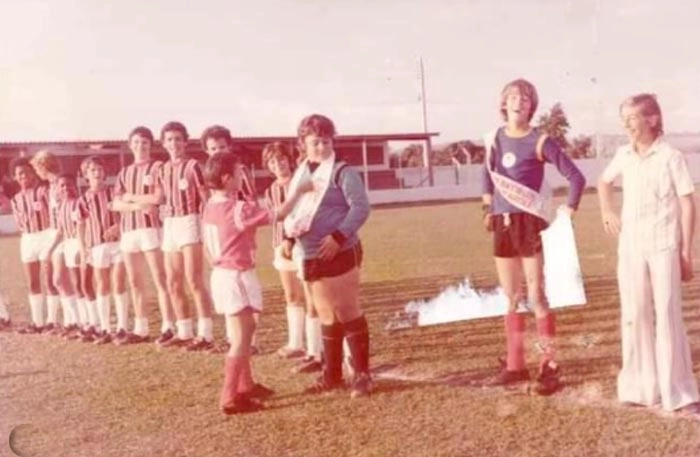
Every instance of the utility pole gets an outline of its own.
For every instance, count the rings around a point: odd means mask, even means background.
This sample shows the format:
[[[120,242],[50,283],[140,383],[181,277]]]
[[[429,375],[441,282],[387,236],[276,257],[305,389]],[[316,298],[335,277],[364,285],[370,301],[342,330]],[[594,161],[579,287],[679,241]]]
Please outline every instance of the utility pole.
[[[425,84],[425,75],[422,55],[419,59],[419,70],[421,91],[420,96],[422,107],[422,117],[424,133],[428,134],[427,113],[427,106]],[[429,184],[432,188],[434,184],[433,168],[430,159],[430,155],[431,143],[430,138],[426,138],[423,154],[424,165],[428,168],[429,177]]]

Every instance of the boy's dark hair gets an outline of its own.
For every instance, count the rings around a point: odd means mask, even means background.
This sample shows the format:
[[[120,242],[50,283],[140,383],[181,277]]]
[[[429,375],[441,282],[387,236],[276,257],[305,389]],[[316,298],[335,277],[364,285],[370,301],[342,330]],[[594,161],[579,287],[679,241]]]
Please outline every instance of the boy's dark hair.
[[[34,170],[31,164],[29,157],[17,157],[11,161],[9,166],[9,170],[11,177],[14,177],[17,168],[22,167],[26,167],[30,169],[34,174]]]
[[[220,190],[224,188],[223,177],[228,174],[233,175],[236,167],[240,162],[238,155],[227,153],[216,153],[208,158],[203,170],[203,174],[205,183],[210,189]]]
[[[148,139],[152,143],[154,143],[154,137],[152,131],[148,128],[144,126],[138,126],[129,133],[128,138],[129,142],[133,136],[139,136]]]
[[[205,152],[207,148],[206,146],[207,140],[211,138],[216,140],[223,139],[232,147],[233,139],[230,130],[223,126],[219,125],[214,125],[206,128],[202,134],[200,138],[202,148]]]
[[[317,114],[313,114],[304,118],[300,123],[297,130],[297,136],[300,143],[303,143],[305,137],[312,134],[322,137],[332,138],[337,134],[334,124],[331,119],[323,115]]]
[[[103,159],[101,157],[94,155],[86,157],[81,164],[81,172],[83,172],[83,166],[87,171],[87,167],[92,164],[102,167],[104,169],[105,167]]]
[[[288,147],[285,143],[281,142],[273,142],[265,145],[262,151],[262,160],[263,166],[267,168],[269,162],[273,157],[282,158],[286,158],[291,168],[294,169],[295,162],[291,153]]]
[[[178,121],[170,121],[163,126],[160,133],[160,138],[163,142],[164,137],[167,132],[180,132],[183,136],[184,140],[187,141],[189,137],[187,130],[184,124]]]
[[[62,179],[63,180],[67,181],[77,187],[77,180],[75,175],[68,173],[62,173],[58,175],[57,180],[57,181]]]

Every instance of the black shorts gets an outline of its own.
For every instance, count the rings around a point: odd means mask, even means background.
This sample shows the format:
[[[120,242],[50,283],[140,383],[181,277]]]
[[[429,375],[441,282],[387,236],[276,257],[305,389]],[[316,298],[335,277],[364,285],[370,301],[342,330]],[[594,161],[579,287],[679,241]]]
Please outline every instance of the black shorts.
[[[494,241],[494,257],[501,257],[510,258],[517,257],[530,257],[534,256],[542,251],[542,241],[540,232],[548,227],[548,223],[544,220],[528,213],[515,213],[509,215],[510,223],[506,226],[504,214],[493,215]]]
[[[303,261],[302,270],[303,279],[308,282],[319,280],[323,278],[340,276],[350,271],[356,267],[360,267],[362,262],[363,254],[361,243],[359,241],[356,245],[349,249],[341,251],[330,261],[324,261],[317,259],[309,259]]]

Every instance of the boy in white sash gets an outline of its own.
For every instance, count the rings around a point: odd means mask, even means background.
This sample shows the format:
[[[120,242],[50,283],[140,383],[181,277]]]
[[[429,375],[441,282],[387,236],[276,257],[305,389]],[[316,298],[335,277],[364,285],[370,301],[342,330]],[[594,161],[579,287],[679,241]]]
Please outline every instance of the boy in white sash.
[[[694,185],[682,153],[664,141],[662,115],[656,98],[650,94],[639,94],[625,100],[620,107],[620,114],[631,143],[618,149],[614,158],[602,174],[598,186],[604,230],[609,234],[619,235],[618,277],[621,307],[622,366],[618,378],[618,398],[621,402],[649,406],[660,401],[663,409],[700,414],[698,388],[693,373],[689,346],[683,322],[681,303],[681,282],[692,279],[692,248],[695,218]],[[613,182],[619,175],[623,179],[623,200],[621,221],[614,210],[612,204]]]
[[[483,383],[490,386],[505,385],[531,379],[525,364],[524,340],[525,316],[516,312],[521,297],[521,285],[524,275],[527,286],[527,299],[533,308],[536,319],[539,342],[542,352],[537,378],[536,392],[543,395],[551,394],[559,388],[559,369],[554,359],[555,318],[549,310],[543,290],[543,259],[540,232],[548,226],[548,200],[542,191],[545,162],[552,163],[569,182],[570,190],[566,210],[572,214],[577,208],[585,185],[585,178],[555,142],[531,127],[530,122],[537,108],[538,98],[535,87],[527,81],[519,79],[507,84],[502,91],[500,109],[505,125],[486,138],[487,155],[483,173],[483,199],[484,221],[488,230],[494,232],[494,256],[500,284],[509,302],[509,311],[505,317],[505,329],[507,345],[507,356],[499,373]]]
[[[368,217],[370,208],[365,188],[357,171],[336,159],[332,141],[336,133],[334,123],[325,116],[314,114],[302,119],[297,132],[299,144],[306,157],[297,169],[290,183],[289,192],[293,194],[301,182],[308,177],[314,182],[314,192],[305,194],[284,222],[284,234],[295,239],[294,258],[300,260],[302,277],[310,288],[312,301],[320,318],[324,358],[323,374],[314,385],[307,389],[307,393],[319,393],[344,386],[343,377],[343,338],[347,339],[352,359],[354,375],[351,392],[353,397],[370,395],[372,388],[369,366],[369,333],[367,321],[359,305],[359,270],[362,260],[362,251],[358,232]]]

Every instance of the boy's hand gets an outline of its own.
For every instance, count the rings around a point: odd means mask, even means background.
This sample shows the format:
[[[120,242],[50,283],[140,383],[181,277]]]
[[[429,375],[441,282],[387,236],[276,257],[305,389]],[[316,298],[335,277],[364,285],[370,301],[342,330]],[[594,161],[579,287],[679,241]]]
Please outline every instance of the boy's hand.
[[[605,232],[610,235],[619,235],[621,228],[621,223],[619,217],[612,211],[606,211],[602,213],[602,220],[604,227]]]
[[[487,232],[492,232],[494,231],[493,218],[493,214],[489,213],[485,213],[483,217],[483,223],[484,227]]]
[[[694,277],[693,271],[692,254],[689,252],[681,252],[681,259],[680,257],[681,265],[681,280],[684,282],[690,281]]]
[[[123,193],[121,197],[122,201],[126,203],[133,203],[134,201],[134,195],[130,193]]]
[[[292,258],[292,249],[293,245],[291,240],[286,240],[286,239],[282,241],[282,245],[281,252],[284,259],[291,260]]]
[[[332,235],[328,235],[322,239],[320,247],[318,251],[318,258],[323,261],[330,261],[335,257],[339,250],[340,246],[333,237]]]
[[[116,241],[119,237],[119,227],[118,225],[114,225],[112,226],[106,230],[104,236],[106,241]]]
[[[312,180],[308,179],[298,184],[297,191],[300,194],[306,193],[314,190],[314,186]]]

